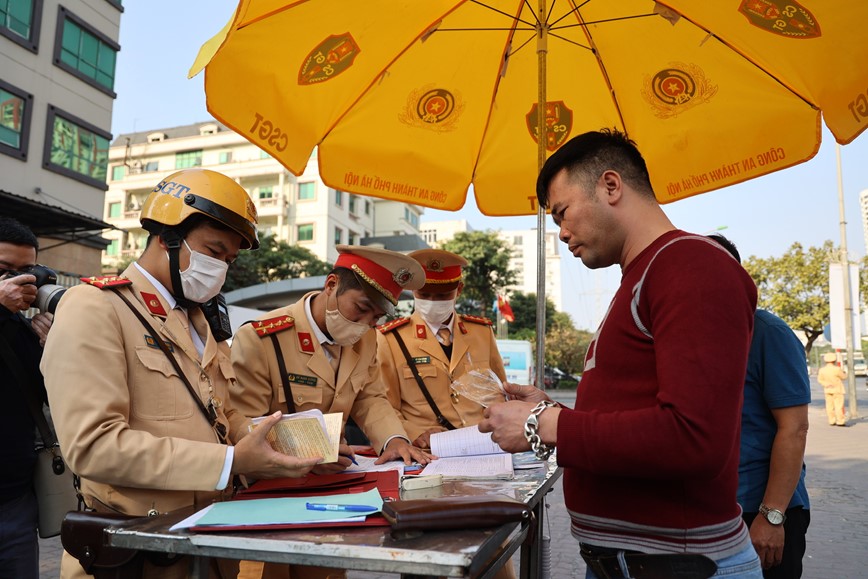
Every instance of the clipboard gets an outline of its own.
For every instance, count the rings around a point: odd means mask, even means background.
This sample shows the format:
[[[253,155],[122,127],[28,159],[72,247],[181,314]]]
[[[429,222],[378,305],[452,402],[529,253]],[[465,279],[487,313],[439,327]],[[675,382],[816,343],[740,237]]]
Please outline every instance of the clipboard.
[[[298,478],[283,478],[258,481],[246,489],[237,492],[232,501],[269,498],[314,496],[335,494],[362,493],[376,488],[385,502],[400,499],[398,471],[382,471],[380,472],[361,472],[320,475],[311,474]],[[365,526],[389,526],[389,522],[379,512],[366,516],[365,521],[341,522],[330,522],[254,525],[194,526],[189,529],[196,532],[212,532],[266,530],[285,530]]]

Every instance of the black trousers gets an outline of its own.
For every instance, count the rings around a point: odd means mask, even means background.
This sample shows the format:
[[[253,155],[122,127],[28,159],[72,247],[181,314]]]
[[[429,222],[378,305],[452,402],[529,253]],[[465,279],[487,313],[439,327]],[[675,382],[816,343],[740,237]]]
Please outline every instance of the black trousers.
[[[802,561],[806,548],[806,533],[810,523],[810,511],[799,507],[788,509],[785,513],[787,519],[784,523],[785,541],[781,564],[769,569],[763,569],[764,579],[799,579],[802,575]],[[749,528],[758,513],[743,513],[743,519]]]

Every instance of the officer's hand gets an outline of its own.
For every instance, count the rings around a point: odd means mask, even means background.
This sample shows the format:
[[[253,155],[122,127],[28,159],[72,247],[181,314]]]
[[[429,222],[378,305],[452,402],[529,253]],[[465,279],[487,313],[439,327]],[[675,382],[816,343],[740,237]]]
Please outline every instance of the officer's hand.
[[[306,475],[311,470],[313,466],[321,462],[322,457],[308,458],[297,458],[275,451],[266,439],[266,435],[270,430],[281,418],[281,413],[278,411],[262,420],[251,432],[243,437],[234,447],[234,457],[231,469],[231,474],[242,474],[255,479],[265,479],[287,477],[300,477]]]
[[[763,569],[768,569],[781,564],[784,545],[785,535],[785,531],[783,525],[777,526],[772,525],[761,515],[757,515],[750,527],[750,536],[754,547],[760,559],[761,563]]]
[[[36,297],[37,289],[35,285],[36,280],[35,276],[28,274],[18,275],[10,278],[7,273],[0,277],[0,304],[13,313],[20,312],[29,309]]]
[[[53,314],[49,313],[41,313],[31,317],[31,326],[33,330],[39,338],[40,346],[44,346],[50,329],[53,322]]]
[[[403,460],[406,466],[415,463],[426,465],[436,457],[418,448],[411,446],[405,439],[396,437],[389,442],[380,457],[375,462],[375,464],[381,464],[393,460]]]
[[[440,432],[444,432],[446,429],[443,427],[434,427],[427,430],[414,440],[413,445],[415,447],[427,450],[430,449],[430,438],[432,434]]]
[[[342,472],[348,468],[353,464],[354,456],[353,450],[347,444],[340,444],[338,451],[338,461],[334,463],[320,464],[314,467],[312,471],[315,474],[332,474]]]
[[[522,385],[505,382],[504,389],[510,400],[517,400],[525,402],[529,402],[535,404],[541,401],[547,400],[551,400],[549,396],[539,389],[529,385]]]

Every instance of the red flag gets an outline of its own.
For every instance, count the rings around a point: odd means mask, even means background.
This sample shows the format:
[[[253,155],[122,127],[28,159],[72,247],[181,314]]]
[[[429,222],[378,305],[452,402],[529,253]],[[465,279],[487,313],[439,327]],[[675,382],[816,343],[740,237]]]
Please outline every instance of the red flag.
[[[515,320],[514,314],[508,301],[504,296],[498,295],[497,299],[498,301],[498,307],[500,311],[503,318],[508,322],[514,322]]]

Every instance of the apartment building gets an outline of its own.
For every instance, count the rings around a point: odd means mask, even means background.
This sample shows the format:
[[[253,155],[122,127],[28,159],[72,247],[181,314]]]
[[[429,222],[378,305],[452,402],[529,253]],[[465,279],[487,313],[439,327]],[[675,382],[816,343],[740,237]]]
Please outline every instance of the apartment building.
[[[360,245],[362,239],[372,237],[378,232],[384,235],[419,235],[418,224],[423,210],[418,206],[361,196],[328,187],[320,180],[315,150],[303,175],[297,177],[269,155],[220,123],[213,120],[184,126],[118,135],[109,149],[108,190],[105,197],[104,219],[119,229],[106,234],[111,244],[105,250],[104,263],[106,271],[117,269],[140,253],[148,236],[139,223],[139,212],[146,197],[160,180],[178,169],[197,167],[218,171],[234,179],[247,190],[258,209],[260,235],[273,234],[277,239],[306,247],[321,259],[331,263],[337,259],[336,244]]]
[[[516,284],[507,289],[525,293],[537,293],[537,247],[538,241],[536,228],[526,230],[499,230],[497,234],[513,248],[509,267],[515,272],[518,279]],[[558,250],[557,231],[547,231],[544,236],[545,250],[545,293],[559,311],[563,311],[563,300],[561,266],[561,260]],[[422,239],[433,247],[439,247],[460,232],[467,232],[475,230],[466,220],[448,220],[442,221],[423,222],[421,228]]]
[[[40,262],[72,277],[99,274],[102,249],[106,246],[100,234],[107,225],[102,219],[112,111],[115,97],[114,86],[120,19],[123,8],[120,0],[0,0],[0,176],[0,215],[10,215],[29,225],[41,239]]]

